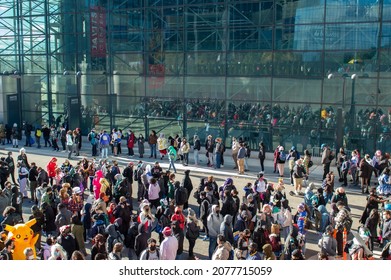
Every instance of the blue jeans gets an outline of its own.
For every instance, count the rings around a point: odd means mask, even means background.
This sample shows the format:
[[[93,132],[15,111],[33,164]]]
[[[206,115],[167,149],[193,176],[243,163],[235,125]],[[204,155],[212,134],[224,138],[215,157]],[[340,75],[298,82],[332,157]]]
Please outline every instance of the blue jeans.
[[[150,144],[151,156],[151,157],[155,157],[156,159],[156,144]]]
[[[101,157],[103,158],[107,158],[108,156],[108,145],[103,145],[101,149]]]
[[[214,166],[218,169],[220,168],[221,162],[221,155],[220,153],[216,153],[215,157],[216,161],[216,166]]]
[[[212,256],[215,249],[217,245],[217,238],[216,236],[214,237],[209,236],[209,259],[212,259]]]
[[[171,166],[176,174],[176,169],[174,163],[175,159],[171,159],[171,157],[169,157],[169,165],[168,170],[172,169],[171,168]]]
[[[199,163],[199,151],[195,149],[193,153],[194,157],[195,165],[198,165]]]
[[[331,199],[333,195],[332,193],[327,194],[325,191],[323,194],[325,201],[326,205],[330,200],[331,202]]]

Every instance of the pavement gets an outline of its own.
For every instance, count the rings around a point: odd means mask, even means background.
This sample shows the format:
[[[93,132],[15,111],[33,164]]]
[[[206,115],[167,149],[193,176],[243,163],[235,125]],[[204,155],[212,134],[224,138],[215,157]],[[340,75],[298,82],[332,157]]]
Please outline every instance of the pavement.
[[[198,187],[200,179],[212,175],[213,175],[220,186],[228,176],[234,179],[234,183],[238,190],[240,199],[244,194],[243,187],[249,182],[253,183],[260,170],[260,165],[257,151],[253,151],[251,157],[247,160],[248,164],[248,170],[243,175],[239,175],[235,169],[230,150],[224,154],[224,167],[217,169],[206,166],[207,158],[206,160],[204,148],[200,151],[200,157],[201,161],[199,166],[195,166],[192,151],[189,155],[189,165],[185,166],[177,162],[176,165],[177,172],[176,179],[180,181],[185,170],[191,170],[190,175],[194,188]],[[31,147],[25,147],[28,156],[29,162],[36,162],[37,166],[46,167],[46,165],[53,156],[58,158],[58,162],[60,165],[67,156],[66,152],[57,152],[48,147],[43,146],[39,149],[35,146]],[[359,225],[358,221],[366,204],[366,195],[361,195],[361,190],[357,187],[347,187],[346,191],[348,195],[349,205],[352,211],[353,223],[352,230],[357,229]],[[144,158],[139,158],[137,148],[134,157],[127,156],[127,147],[122,147],[122,153],[118,156],[109,156],[109,160],[117,160],[121,168],[131,161],[136,163],[140,160],[146,163],[152,164],[157,160],[165,171],[169,164],[167,159],[160,160],[159,154],[157,159],[149,158],[150,153],[148,144],[146,144]],[[307,245],[306,246],[306,258],[311,259],[315,258],[318,251],[317,243],[320,237],[318,233],[311,230],[306,234]],[[290,196],[289,191],[295,189],[290,185],[288,164],[286,164],[284,175],[285,190],[291,206],[293,214],[296,213],[296,206],[302,201],[302,197]],[[323,167],[319,164],[320,158],[313,158],[314,165],[310,168],[309,181],[320,187],[323,171]],[[265,162],[265,177],[269,182],[276,183],[279,177],[276,173],[273,173],[273,153],[268,153]],[[84,157],[91,158],[91,145],[87,142],[87,137],[83,137],[82,149],[80,151],[80,157],[73,156],[71,163],[75,164]],[[197,240],[194,251],[197,256],[201,259],[207,259],[208,251],[208,242],[203,241],[201,238]],[[18,148],[13,148],[11,144],[0,146],[0,154],[6,155],[8,151],[12,151],[15,160],[22,145]],[[28,218],[32,204],[26,201],[23,208],[24,216]],[[193,209],[198,209],[198,205],[191,194],[189,204]],[[184,258],[186,258],[188,243],[185,238],[184,247],[186,252]],[[379,249],[375,249],[374,253],[376,258],[380,255]],[[331,168],[337,175],[336,167],[333,164]],[[335,182],[335,187],[339,187],[339,183]],[[330,210],[330,205],[327,205],[327,209]],[[23,140],[18,143],[24,143]],[[133,188],[137,188],[134,184]]]

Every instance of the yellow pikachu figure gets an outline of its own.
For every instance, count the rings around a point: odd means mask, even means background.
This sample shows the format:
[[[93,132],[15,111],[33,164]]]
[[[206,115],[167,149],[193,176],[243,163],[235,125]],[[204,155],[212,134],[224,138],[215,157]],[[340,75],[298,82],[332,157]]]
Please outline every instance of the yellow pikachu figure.
[[[14,226],[6,225],[4,230],[8,231],[8,239],[14,240],[15,248],[13,252],[13,260],[25,260],[26,258],[23,252],[28,247],[32,248],[34,254],[34,258],[36,258],[36,254],[35,245],[39,237],[38,235],[34,237],[34,232],[30,227],[36,223],[36,219],[32,219],[24,224],[17,224]]]

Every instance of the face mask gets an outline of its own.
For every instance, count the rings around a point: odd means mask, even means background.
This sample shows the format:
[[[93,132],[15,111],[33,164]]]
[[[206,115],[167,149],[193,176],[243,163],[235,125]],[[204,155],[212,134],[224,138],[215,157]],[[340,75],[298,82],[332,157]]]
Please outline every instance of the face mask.
[[[34,255],[30,255],[29,257],[28,255],[28,260],[34,260]]]
[[[156,249],[156,245],[152,245],[148,248],[150,248],[150,251],[155,251]]]
[[[217,209],[216,214],[220,214],[220,210],[218,210]]]

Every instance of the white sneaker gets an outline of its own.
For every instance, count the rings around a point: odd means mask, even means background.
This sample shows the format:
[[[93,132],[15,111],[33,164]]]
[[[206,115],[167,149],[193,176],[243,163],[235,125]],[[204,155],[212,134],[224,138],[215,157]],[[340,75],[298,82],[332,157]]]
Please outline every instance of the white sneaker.
[[[91,242],[88,240],[87,240],[83,243],[88,244]]]
[[[295,193],[294,191],[295,195],[299,195],[299,194],[296,190]]]
[[[223,165],[219,166],[223,168],[225,166]]]

